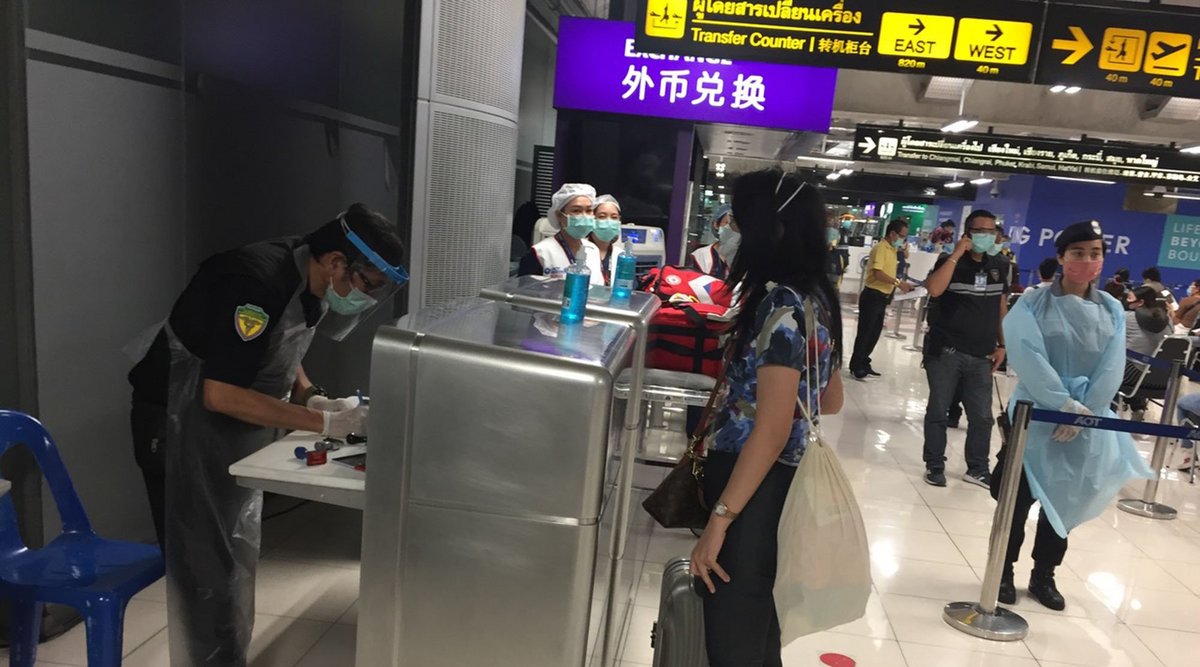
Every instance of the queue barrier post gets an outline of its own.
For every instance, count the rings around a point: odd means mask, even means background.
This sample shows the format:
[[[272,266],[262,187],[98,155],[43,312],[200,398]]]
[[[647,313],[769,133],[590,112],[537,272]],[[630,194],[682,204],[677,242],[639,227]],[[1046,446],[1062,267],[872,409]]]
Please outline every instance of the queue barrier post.
[[[1131,498],[1123,499],[1118,502],[1118,508],[1125,512],[1144,517],[1162,520],[1172,520],[1177,518],[1177,509],[1157,502],[1157,494],[1171,437],[1157,436],[1151,462],[1151,467],[1154,473],[1153,478],[1147,482],[1142,498]],[[1164,405],[1160,424],[1170,425],[1175,412],[1182,383],[1181,379],[1182,362],[1178,360],[1173,362],[1164,399]]]
[[[894,321],[892,331],[886,334],[888,337],[896,339],[903,340],[908,337],[904,334],[900,333],[903,318],[903,314],[907,301],[898,301],[894,303]]]
[[[1014,413],[1014,420],[1001,483],[1001,488],[990,537],[988,562],[979,602],[953,602],[944,607],[943,618],[951,627],[976,637],[996,641],[1018,641],[1028,636],[1029,624],[1025,619],[1014,612],[998,606],[998,596],[1008,542],[1014,516],[1017,493],[1023,470],[1023,461],[1033,405],[1031,401],[1018,401]]]
[[[917,352],[924,352],[924,347],[925,327],[928,311],[929,297],[925,296],[920,299],[918,306],[916,326],[912,343],[903,348],[907,350]]]

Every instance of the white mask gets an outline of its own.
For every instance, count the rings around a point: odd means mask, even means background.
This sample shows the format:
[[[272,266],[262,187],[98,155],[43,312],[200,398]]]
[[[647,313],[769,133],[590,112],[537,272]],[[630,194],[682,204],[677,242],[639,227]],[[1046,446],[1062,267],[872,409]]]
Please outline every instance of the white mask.
[[[719,245],[717,249],[718,253],[723,261],[731,265],[735,257],[741,241],[741,233],[733,229],[731,225],[726,225],[720,229],[718,235]]]

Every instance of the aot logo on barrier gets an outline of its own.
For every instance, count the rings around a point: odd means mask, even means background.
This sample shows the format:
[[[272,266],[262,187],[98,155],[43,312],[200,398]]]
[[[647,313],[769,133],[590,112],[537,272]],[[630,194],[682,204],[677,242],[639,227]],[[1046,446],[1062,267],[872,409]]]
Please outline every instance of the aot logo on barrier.
[[[1073,423],[1074,425],[1092,428],[1097,427],[1101,424],[1101,418],[1092,416],[1079,416]]]

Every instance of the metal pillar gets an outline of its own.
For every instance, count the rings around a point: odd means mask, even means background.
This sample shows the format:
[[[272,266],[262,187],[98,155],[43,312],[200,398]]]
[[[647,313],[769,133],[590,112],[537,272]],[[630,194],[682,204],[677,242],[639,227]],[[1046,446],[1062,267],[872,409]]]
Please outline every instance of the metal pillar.
[[[929,297],[925,296],[919,300],[917,310],[917,319],[912,343],[904,347],[905,350],[917,352],[924,352],[924,347],[925,327],[927,318]]]
[[[1142,499],[1123,499],[1118,502],[1118,508],[1125,512],[1153,519],[1170,520],[1177,518],[1177,509],[1156,502],[1157,491],[1165,464],[1170,438],[1159,436],[1156,440],[1151,466],[1155,476],[1147,482]],[[1180,390],[1182,384],[1181,377],[1182,362],[1177,360],[1172,363],[1172,367],[1164,399],[1164,405],[1160,423],[1166,425],[1172,424]]]
[[[996,641],[1019,641],[1027,636],[1029,627],[1027,621],[1018,614],[997,606],[999,589],[1015,507],[1017,492],[1023,471],[1023,462],[1033,404],[1028,401],[1020,401],[1015,408],[1011,447],[1008,453],[989,544],[989,557],[979,602],[953,602],[944,607],[943,618],[951,627],[980,638]]]

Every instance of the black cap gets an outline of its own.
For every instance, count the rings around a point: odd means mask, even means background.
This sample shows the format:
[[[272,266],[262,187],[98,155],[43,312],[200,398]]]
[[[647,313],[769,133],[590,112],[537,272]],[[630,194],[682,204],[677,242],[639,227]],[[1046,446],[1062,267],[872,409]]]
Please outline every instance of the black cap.
[[[1055,244],[1056,250],[1059,255],[1063,255],[1070,244],[1096,240],[1104,241],[1103,229],[1098,221],[1091,220],[1075,223],[1067,227],[1058,237]]]

